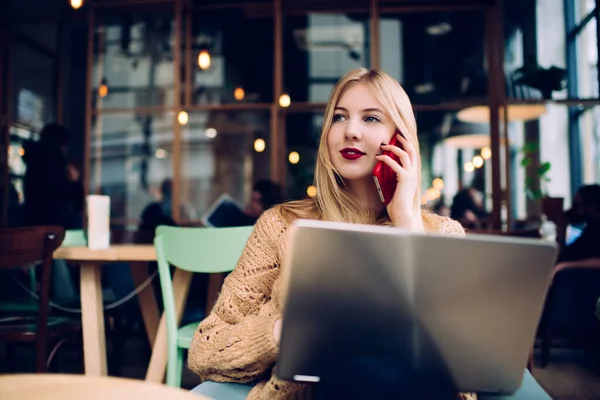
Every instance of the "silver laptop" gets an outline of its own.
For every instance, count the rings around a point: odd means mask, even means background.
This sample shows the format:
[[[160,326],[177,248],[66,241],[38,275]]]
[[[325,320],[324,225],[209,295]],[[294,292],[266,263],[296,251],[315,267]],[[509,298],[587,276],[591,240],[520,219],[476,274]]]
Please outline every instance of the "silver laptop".
[[[276,373],[281,379],[316,382],[350,358],[379,354],[391,359],[396,356],[416,369],[445,368],[457,389],[464,391],[511,393],[519,388],[540,318],[557,252],[556,244],[542,240],[485,235],[458,237],[418,234],[395,228],[300,220],[290,228],[289,249],[283,268],[287,295],[284,311],[280,350]]]

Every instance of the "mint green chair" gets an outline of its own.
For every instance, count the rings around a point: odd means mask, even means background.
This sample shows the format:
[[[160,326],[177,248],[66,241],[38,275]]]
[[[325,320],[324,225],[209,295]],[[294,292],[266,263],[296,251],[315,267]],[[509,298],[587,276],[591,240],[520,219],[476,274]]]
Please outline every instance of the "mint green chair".
[[[168,358],[166,384],[173,387],[179,387],[181,382],[183,363],[183,349],[189,349],[194,333],[200,321],[178,327],[176,317],[173,290],[170,269],[170,265],[193,273],[219,273],[230,272],[235,268],[254,226],[219,228],[186,228],[166,226],[158,226],[154,242],[156,252],[166,321]]]

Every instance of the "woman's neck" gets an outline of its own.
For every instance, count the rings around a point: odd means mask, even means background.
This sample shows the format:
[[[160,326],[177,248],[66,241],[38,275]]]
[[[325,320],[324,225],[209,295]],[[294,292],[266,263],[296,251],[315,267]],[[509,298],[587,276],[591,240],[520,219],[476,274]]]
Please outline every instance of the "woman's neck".
[[[373,181],[370,177],[365,177],[364,179],[358,180],[346,181],[346,187],[349,194],[354,198],[361,208],[372,210],[378,214],[382,213],[386,208],[384,204],[381,201],[376,189],[376,187]]]

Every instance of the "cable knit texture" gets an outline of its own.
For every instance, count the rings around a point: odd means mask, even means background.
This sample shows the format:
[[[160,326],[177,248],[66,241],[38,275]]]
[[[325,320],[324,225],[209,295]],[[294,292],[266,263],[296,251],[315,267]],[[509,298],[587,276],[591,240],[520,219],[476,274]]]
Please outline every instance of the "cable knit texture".
[[[234,271],[226,278],[219,297],[211,313],[199,326],[195,333],[188,356],[188,367],[205,381],[250,383],[257,382],[248,396],[249,400],[268,399],[301,399],[310,398],[312,385],[278,380],[272,373],[277,358],[278,348],[273,336],[274,322],[281,317],[284,297],[281,275],[281,265],[287,247],[286,232],[290,224],[282,216],[278,206],[267,211],[259,218]],[[447,218],[430,215],[428,220],[436,219],[437,225],[436,233],[455,235],[464,235],[464,230],[459,223]],[[460,394],[462,399],[474,399],[475,396]]]

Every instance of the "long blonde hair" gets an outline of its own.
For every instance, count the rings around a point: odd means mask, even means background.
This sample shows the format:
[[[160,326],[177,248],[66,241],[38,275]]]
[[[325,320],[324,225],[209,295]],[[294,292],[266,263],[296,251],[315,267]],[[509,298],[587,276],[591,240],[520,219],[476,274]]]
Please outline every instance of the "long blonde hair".
[[[370,224],[378,223],[390,224],[388,214],[378,215],[372,210],[364,209],[356,201],[345,189],[343,180],[332,164],[327,144],[327,140],[334,116],[334,110],[345,91],[357,84],[363,84],[367,86],[394,124],[396,129],[401,132],[417,151],[418,161],[416,167],[419,183],[421,179],[421,164],[416,121],[411,103],[406,93],[398,82],[383,71],[360,68],[348,72],[340,79],[333,89],[326,108],[317,156],[314,182],[317,189],[317,194],[314,200],[291,202],[281,208],[287,218],[304,218],[319,219],[330,221]],[[420,185],[413,196],[413,207],[416,214],[421,216],[420,209]],[[426,227],[431,224],[427,215],[423,214],[424,223]]]

